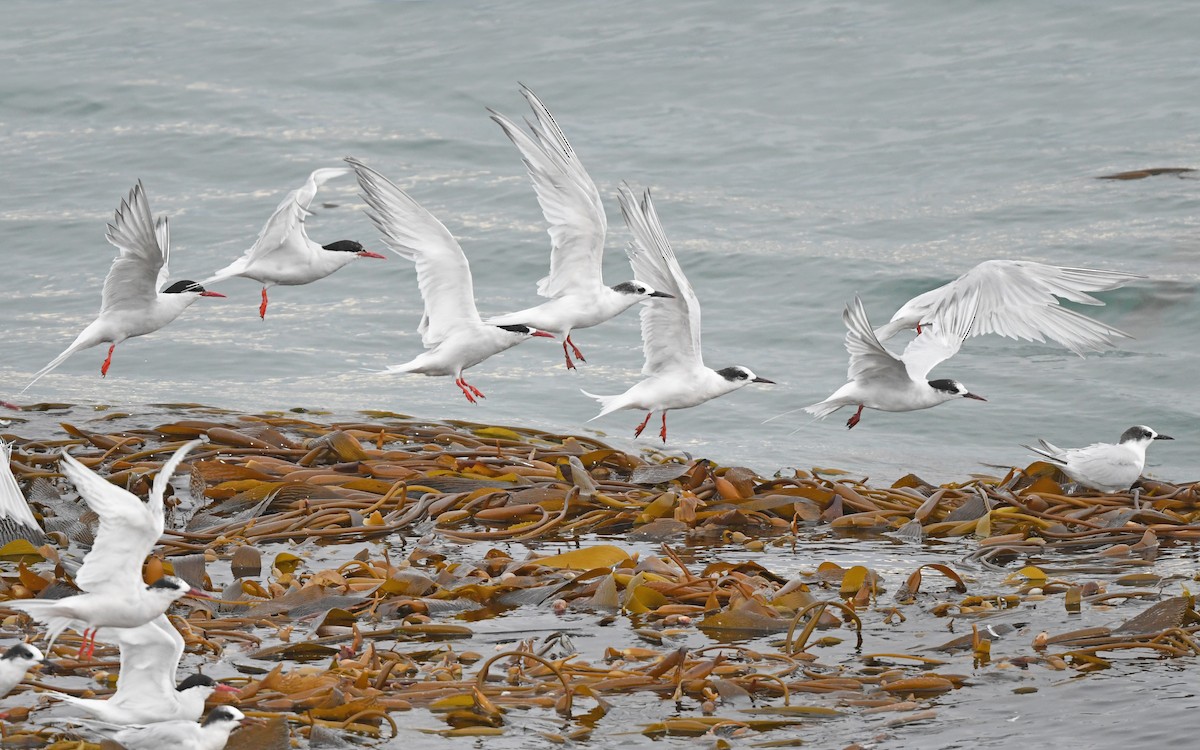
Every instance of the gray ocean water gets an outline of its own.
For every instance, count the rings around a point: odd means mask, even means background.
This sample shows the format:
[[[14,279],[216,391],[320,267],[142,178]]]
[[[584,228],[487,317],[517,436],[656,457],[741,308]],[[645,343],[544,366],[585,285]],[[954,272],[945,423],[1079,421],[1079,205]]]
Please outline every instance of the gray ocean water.
[[[630,277],[615,190],[621,180],[653,189],[661,219],[704,308],[704,359],[715,368],[740,363],[780,384],[746,389],[696,409],[670,413],[670,450],[758,468],[836,466],[886,481],[912,470],[931,480],[963,479],[986,464],[1027,464],[1021,443],[1044,437],[1066,446],[1111,439],[1140,422],[1178,439],[1152,449],[1147,472],[1167,480],[1197,480],[1197,466],[1200,182],[1168,176],[1119,183],[1095,177],[1138,168],[1200,166],[1199,16],[1192,2],[861,2],[753,3],[364,2],[51,3],[11,0],[0,45],[0,258],[0,397],[11,398],[94,317],[113,250],[103,239],[105,224],[136,179],[144,180],[154,211],[173,218],[173,277],[201,279],[245,251],[281,198],[313,170],[356,155],[410,191],[458,237],[471,263],[479,309],[492,314],[534,304],[549,248],[544,222],[519,157],[483,108],[524,116],[519,80],[549,105],[606,199],[611,230],[605,277],[612,284]],[[349,417],[362,408],[573,432],[595,429],[620,448],[660,446],[630,437],[642,415],[626,411],[589,423],[597,407],[578,390],[617,394],[641,377],[640,329],[634,312],[574,337],[589,359],[576,373],[564,371],[558,344],[533,339],[469,372],[488,400],[471,407],[448,379],[371,373],[419,354],[420,300],[411,266],[396,257],[362,261],[315,285],[275,289],[265,324],[257,316],[259,286],[244,279],[222,285],[228,300],[202,299],[166,330],[118,346],[108,379],[100,379],[101,348],[78,354],[18,400],[112,405],[128,410],[156,402],[196,402],[249,411],[306,407]],[[870,413],[850,432],[843,413],[813,425],[802,415],[763,421],[820,399],[845,382],[841,309],[858,293],[879,323],[909,298],[994,257],[1144,273],[1148,280],[1102,296],[1108,305],[1086,312],[1135,336],[1114,352],[1082,359],[1052,346],[994,338],[973,339],[935,375],[956,378],[987,398],[909,414]],[[321,243],[346,238],[382,248],[348,179],[327,186],[307,229]],[[1102,710],[1083,746],[1058,736],[1060,747],[1131,745]],[[934,746],[981,746],[966,724],[946,722]],[[1021,735],[1008,708],[980,706],[1006,734]]]

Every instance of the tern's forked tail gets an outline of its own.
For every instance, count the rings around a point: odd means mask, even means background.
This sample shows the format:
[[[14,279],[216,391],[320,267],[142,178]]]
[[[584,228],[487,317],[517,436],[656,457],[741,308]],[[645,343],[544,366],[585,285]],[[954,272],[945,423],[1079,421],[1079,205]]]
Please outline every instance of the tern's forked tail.
[[[19,393],[23,394],[44,376],[56,368],[77,351],[91,347],[101,342],[98,340],[92,340],[87,335],[90,331],[86,328],[68,348],[35,374],[33,378]]]
[[[61,633],[70,628],[80,629],[81,622],[75,617],[63,612],[63,599],[52,600],[36,599],[32,600],[9,601],[4,605],[8,608],[24,612],[37,621],[44,623],[47,627],[48,646],[46,653],[50,652],[56,640]]]
[[[580,388],[582,394],[599,402],[601,406],[601,411],[595,416],[587,421],[589,422],[625,407],[625,404],[620,403],[621,395],[606,396],[593,394]]]
[[[827,400],[804,407],[802,410],[814,416],[815,421],[816,420],[825,418],[839,409],[847,405],[846,403],[839,401],[833,401]]]

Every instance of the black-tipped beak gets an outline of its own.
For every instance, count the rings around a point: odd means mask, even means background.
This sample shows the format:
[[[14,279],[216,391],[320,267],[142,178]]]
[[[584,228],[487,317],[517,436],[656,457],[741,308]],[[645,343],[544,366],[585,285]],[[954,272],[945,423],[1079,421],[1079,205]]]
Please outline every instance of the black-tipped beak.
[[[775,384],[775,381],[760,377],[756,377],[751,380],[751,382],[759,383]]]
[[[54,674],[60,671],[57,665],[53,662],[48,659],[42,659],[39,663],[44,669],[47,673]]]
[[[676,297],[671,294],[659,291],[655,291],[648,295],[649,297],[666,298],[673,299]]]
[[[1174,438],[1168,435],[1158,434],[1152,439],[1157,440],[1174,440]]]
[[[967,398],[986,402],[987,399],[983,397],[976,394],[971,393],[967,392],[969,393],[963,394],[963,398]]]

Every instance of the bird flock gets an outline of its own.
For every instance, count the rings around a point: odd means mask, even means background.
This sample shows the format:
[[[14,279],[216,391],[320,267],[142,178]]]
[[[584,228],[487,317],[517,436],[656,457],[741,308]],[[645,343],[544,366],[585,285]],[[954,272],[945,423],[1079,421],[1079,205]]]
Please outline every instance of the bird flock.
[[[169,280],[170,234],[167,217],[154,217],[140,181],[119,206],[105,236],[119,251],[104,283],[100,313],[63,352],[35,374],[25,391],[79,350],[110,344],[100,375],[107,375],[118,343],[165,327],[201,297],[225,297],[207,287],[241,276],[262,284],[259,315],[266,320],[269,287],[303,285],[325,278],[357,260],[385,258],[350,239],[321,245],[308,238],[305,221],[317,192],[327,181],[354,174],[369,217],[392,253],[413,264],[424,309],[418,328],[425,351],[386,372],[451,377],[469,403],[477,403],[485,394],[465,378],[466,370],[532,337],[560,338],[567,370],[587,361],[572,335],[639,305],[645,377],[616,396],[583,393],[600,403],[598,418],[626,408],[646,413],[634,434],[639,437],[657,411],[661,417],[660,439],[667,442],[667,411],[697,406],[753,383],[773,383],[741,365],[712,369],[702,360],[700,303],[664,231],[648,189],[640,195],[623,183],[616,198],[633,238],[627,249],[634,278],[608,287],[601,270],[608,223],[599,192],[552,115],[531,89],[520,87],[533,115],[522,125],[491,109],[489,114],[519,151],[550,229],[550,269],[535,290],[546,302],[486,319],[477,310],[468,260],[458,242],[438,219],[381,173],[354,157],[343,167],[317,169],[278,205],[250,249],[202,282]],[[64,452],[61,469],[101,521],[95,544],[74,576],[81,593],[58,600],[21,600],[8,605],[46,624],[50,645],[68,627],[83,634],[82,657],[101,636],[121,645],[121,668],[115,696],[103,701],[57,696],[117,731],[115,739],[129,747],[219,748],[245,717],[229,706],[215,709],[199,724],[206,697],[224,687],[199,674],[174,684],[183,642],[163,613],[178,597],[206,595],[171,576],[145,585],[141,566],[163,532],[163,494],[173,472],[196,441],[178,449],[155,479],[147,503],[104,480]],[[862,300],[855,298],[843,311],[849,361],[847,382],[825,399],[803,408],[817,420],[850,406],[849,429],[859,424],[865,409],[899,412],[922,410],[956,399],[986,400],[952,378],[928,379],[932,370],[958,352],[968,338],[988,334],[1057,344],[1081,356],[1114,347],[1129,334],[1060,305],[1059,301],[1102,306],[1094,295],[1145,277],[1121,272],[1060,267],[1019,260],[991,260],[974,267],[952,282],[908,300],[883,326],[873,328]],[[1117,442],[1064,450],[1044,441],[1034,451],[1080,484],[1106,493],[1127,490],[1139,480],[1149,443],[1170,438],[1140,424],[1127,429]],[[37,527],[8,465],[10,447],[5,445],[0,475],[0,516],[30,528]],[[0,694],[5,694],[45,659],[31,644],[16,644],[0,657]],[[899,356],[883,343],[908,330],[916,333]]]

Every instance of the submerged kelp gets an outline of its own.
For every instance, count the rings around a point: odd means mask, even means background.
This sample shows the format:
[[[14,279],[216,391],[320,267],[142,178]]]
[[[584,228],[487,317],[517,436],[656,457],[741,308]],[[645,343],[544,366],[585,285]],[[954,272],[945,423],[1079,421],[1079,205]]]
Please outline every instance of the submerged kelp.
[[[788,745],[820,735],[826,743],[866,741],[936,717],[936,709],[962,690],[987,690],[977,678],[1005,670],[1023,675],[1013,693],[1035,692],[1049,684],[1038,675],[1104,669],[1124,654],[1192,660],[1200,651],[1200,618],[1185,587],[1170,597],[1153,562],[1163,546],[1192,541],[1200,531],[1194,486],[1143,481],[1137,508],[1129,495],[1070,495],[1047,463],[936,488],[911,475],[883,488],[820,469],[769,478],[702,460],[628,454],[586,437],[369,413],[363,421],[328,424],[292,415],[247,416],[195,409],[153,428],[130,428],[124,414],[63,423],[56,437],[30,438],[28,424],[3,436],[18,446],[11,463],[46,530],[0,548],[0,597],[70,594],[70,570],[90,541],[93,521],[56,470],[62,448],[142,496],[162,461],[184,440],[207,437],[176,477],[160,554],[146,563],[147,580],[171,572],[216,594],[218,602],[183,600],[170,618],[188,643],[185,662],[240,688],[239,695],[219,698],[273,722],[236,733],[229,747],[286,747],[289,739],[324,744],[332,730],[381,747],[414,730],[452,736],[501,735],[561,742],[633,731],[652,737],[706,735],[713,744]],[[66,635],[49,655],[59,668],[28,682],[74,694],[102,696],[114,687],[117,650],[103,644],[91,661],[76,660],[77,637]],[[10,697],[9,742],[34,747],[92,734],[63,723],[69,711],[30,691]],[[805,553],[817,535],[852,543],[880,539],[920,560],[889,571],[839,565]],[[37,628],[11,612],[2,624],[8,637],[41,637]],[[937,561],[929,545],[945,545],[959,559]]]

